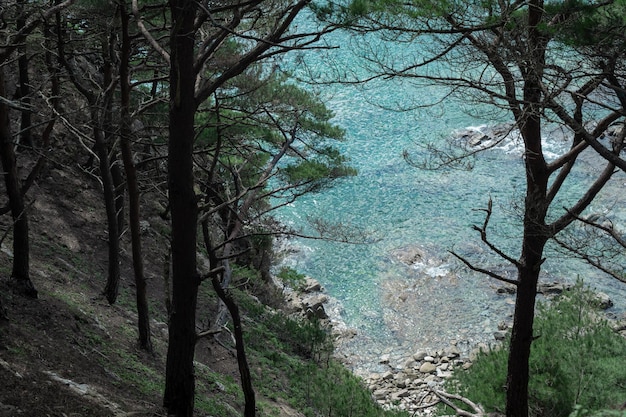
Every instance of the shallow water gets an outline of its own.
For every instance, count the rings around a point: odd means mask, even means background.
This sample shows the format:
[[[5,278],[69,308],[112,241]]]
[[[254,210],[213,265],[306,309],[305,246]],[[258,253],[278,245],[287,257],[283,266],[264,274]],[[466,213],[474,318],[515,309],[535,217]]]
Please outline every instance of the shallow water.
[[[426,157],[424,142],[444,143],[458,130],[473,126],[494,125],[504,120],[480,120],[465,113],[467,103],[447,102],[445,106],[408,112],[398,112],[382,109],[379,104],[410,103],[431,98],[442,93],[388,81],[364,89],[334,85],[323,87],[321,93],[336,115],[333,121],[347,130],[347,140],[340,146],[359,172],[359,176],[338,180],[334,188],[319,194],[306,196],[279,212],[279,219],[295,227],[305,227],[308,215],[366,230],[379,241],[368,245],[354,245],[296,239],[289,244],[296,249],[283,263],[319,280],[340,305],[337,310],[341,320],[357,331],[357,336],[341,348],[350,357],[356,369],[375,368],[381,354],[389,351],[409,354],[417,350],[442,348],[454,340],[467,344],[491,340],[499,322],[508,320],[512,312],[511,299],[495,294],[498,283],[462,268],[449,254],[449,249],[471,255],[473,260],[496,271],[512,274],[510,266],[488,252],[471,226],[482,224],[488,199],[493,199],[493,214],[489,230],[490,238],[514,258],[518,258],[520,230],[519,207],[523,199],[524,181],[520,143],[513,138],[495,149],[483,152],[471,171],[445,169],[433,171],[419,169],[406,163],[402,155],[406,149],[417,159]],[[576,261],[548,249],[542,281],[571,281],[580,276],[611,295],[619,312],[626,306],[626,287]],[[590,212],[605,213],[617,224],[625,222],[624,203],[621,191],[626,180],[622,173],[592,207]],[[578,196],[599,161],[589,155],[568,183],[568,196],[554,204],[556,216],[564,203]],[[419,248],[428,256],[423,262],[410,266],[398,261],[398,252]],[[548,156],[556,154],[568,145],[556,131],[545,138]],[[310,68],[319,68],[330,58],[307,55]],[[333,59],[354,66],[348,51],[337,50]],[[336,38],[337,44],[350,44]]]

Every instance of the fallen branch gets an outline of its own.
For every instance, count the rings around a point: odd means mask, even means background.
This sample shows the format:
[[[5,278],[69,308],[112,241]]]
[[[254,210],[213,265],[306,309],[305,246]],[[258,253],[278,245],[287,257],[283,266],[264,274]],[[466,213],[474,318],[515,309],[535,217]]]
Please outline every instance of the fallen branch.
[[[454,410],[457,416],[464,417],[487,417],[482,407],[479,405],[466,398],[456,394],[451,394],[446,392],[432,389],[434,390],[430,390],[439,398],[439,400]],[[469,412],[460,408],[452,400],[460,401],[466,405],[473,409],[474,412]]]

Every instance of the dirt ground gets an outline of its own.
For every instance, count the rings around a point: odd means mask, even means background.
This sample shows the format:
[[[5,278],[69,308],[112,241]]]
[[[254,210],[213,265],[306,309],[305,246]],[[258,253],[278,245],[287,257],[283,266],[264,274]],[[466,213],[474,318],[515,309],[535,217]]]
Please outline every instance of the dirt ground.
[[[5,237],[0,248],[0,294],[9,319],[0,321],[0,416],[165,416],[159,390],[151,389],[151,384],[157,386],[164,373],[167,335],[163,268],[168,239],[162,235],[168,223],[158,215],[158,196],[144,194],[143,245],[145,266],[148,283],[155,353],[151,355],[139,349],[136,343],[136,320],[129,232],[125,232],[122,238],[120,298],[111,307],[101,295],[105,282],[107,263],[107,237],[102,196],[96,179],[80,168],[74,160],[63,165],[51,163],[27,195],[31,245],[31,278],[39,293],[39,299],[26,299],[14,292],[10,280],[12,252],[10,231]],[[210,341],[203,341],[197,348],[198,358],[213,372],[237,377],[237,363],[229,351]],[[11,228],[11,220],[9,214],[0,218],[0,235]],[[25,174],[32,162],[23,164]],[[211,395],[210,389],[199,395]]]

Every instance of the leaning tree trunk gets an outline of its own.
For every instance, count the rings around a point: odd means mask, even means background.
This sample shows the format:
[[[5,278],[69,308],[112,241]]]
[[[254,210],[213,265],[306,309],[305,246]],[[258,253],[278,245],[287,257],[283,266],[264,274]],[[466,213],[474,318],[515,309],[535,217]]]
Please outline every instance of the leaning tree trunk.
[[[244,396],[245,403],[244,410],[244,417],[256,417],[256,400],[249,366],[246,354],[241,318],[238,306],[232,296],[228,288],[223,286],[224,276],[230,276],[232,272],[228,257],[227,257],[220,262],[224,269],[218,273],[214,273],[211,277],[212,285],[218,296],[228,310],[231,316],[233,324],[233,330],[236,346],[236,353],[242,389]],[[219,261],[215,250],[211,242],[210,234],[207,221],[202,221],[202,229],[205,247],[209,257],[211,269],[218,269]]]
[[[196,270],[197,204],[193,186],[193,164],[194,120],[196,109],[194,94],[194,30],[195,2],[190,0],[170,0],[172,23],[170,38],[170,92],[169,115],[168,176],[169,201],[171,210],[172,292],[172,308],[169,324],[169,342],[167,356],[165,389],[163,402],[170,415],[181,417],[193,417],[195,386],[193,363],[196,340],[196,309],[198,289],[200,279]]]
[[[6,190],[9,201],[9,205],[13,221],[13,262],[12,277],[15,281],[21,293],[29,297],[37,298],[38,294],[30,279],[29,268],[29,232],[28,219],[21,189],[10,126],[9,108],[3,100],[0,104],[0,158],[3,170]],[[4,68],[0,68],[0,96],[6,98],[4,74]]]
[[[147,284],[144,273],[140,225],[140,194],[138,184],[136,168],[132,157],[129,107],[130,103],[130,86],[129,67],[130,53],[129,18],[125,1],[120,4],[120,11],[122,31],[122,40],[120,66],[121,113],[121,127],[120,131],[121,149],[125,172],[129,199],[129,222],[131,237],[132,253],[136,292],[136,301],[138,316],[138,322],[139,344],[142,349],[152,353],[152,345],[150,331],[150,323],[149,308],[146,293]]]

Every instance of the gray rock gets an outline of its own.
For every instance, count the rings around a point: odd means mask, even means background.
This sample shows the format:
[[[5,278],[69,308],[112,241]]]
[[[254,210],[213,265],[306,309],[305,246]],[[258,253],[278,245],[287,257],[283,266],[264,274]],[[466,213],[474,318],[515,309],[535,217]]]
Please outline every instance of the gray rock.
[[[372,396],[373,396],[375,400],[384,400],[387,396],[389,392],[387,389],[381,388],[373,392]]]
[[[328,301],[328,296],[320,293],[315,293],[309,296],[308,296],[302,300],[303,307],[306,314],[308,318],[316,317],[320,319],[326,319],[329,317],[325,311],[323,304]]]
[[[392,399],[396,399],[403,398],[410,396],[410,392],[406,389],[402,389],[392,394]]]
[[[303,286],[303,292],[306,293],[310,293],[319,292],[323,291],[323,288],[320,283],[316,280],[310,277],[306,277]]]
[[[407,385],[405,380],[398,380],[395,382],[395,386],[398,388],[405,389]]]
[[[412,359],[407,359],[404,364],[404,368],[409,369],[414,368],[417,364],[417,362],[416,361]]]
[[[440,370],[442,369],[437,368],[436,375],[441,378],[450,378],[452,374],[452,372],[446,371]]]
[[[389,371],[387,371],[382,375],[382,379],[384,380],[388,380],[393,379],[394,375],[393,372]]]
[[[430,373],[435,372],[437,368],[436,365],[431,362],[425,362],[420,366],[419,371],[419,372],[424,373]]]
[[[604,310],[605,310],[613,306],[613,303],[609,296],[605,293],[601,292],[596,292],[595,295],[596,300],[599,304],[599,307]]]
[[[499,331],[501,330],[494,332],[493,335],[495,340],[500,341],[504,340],[506,338],[507,332],[505,331]]]

